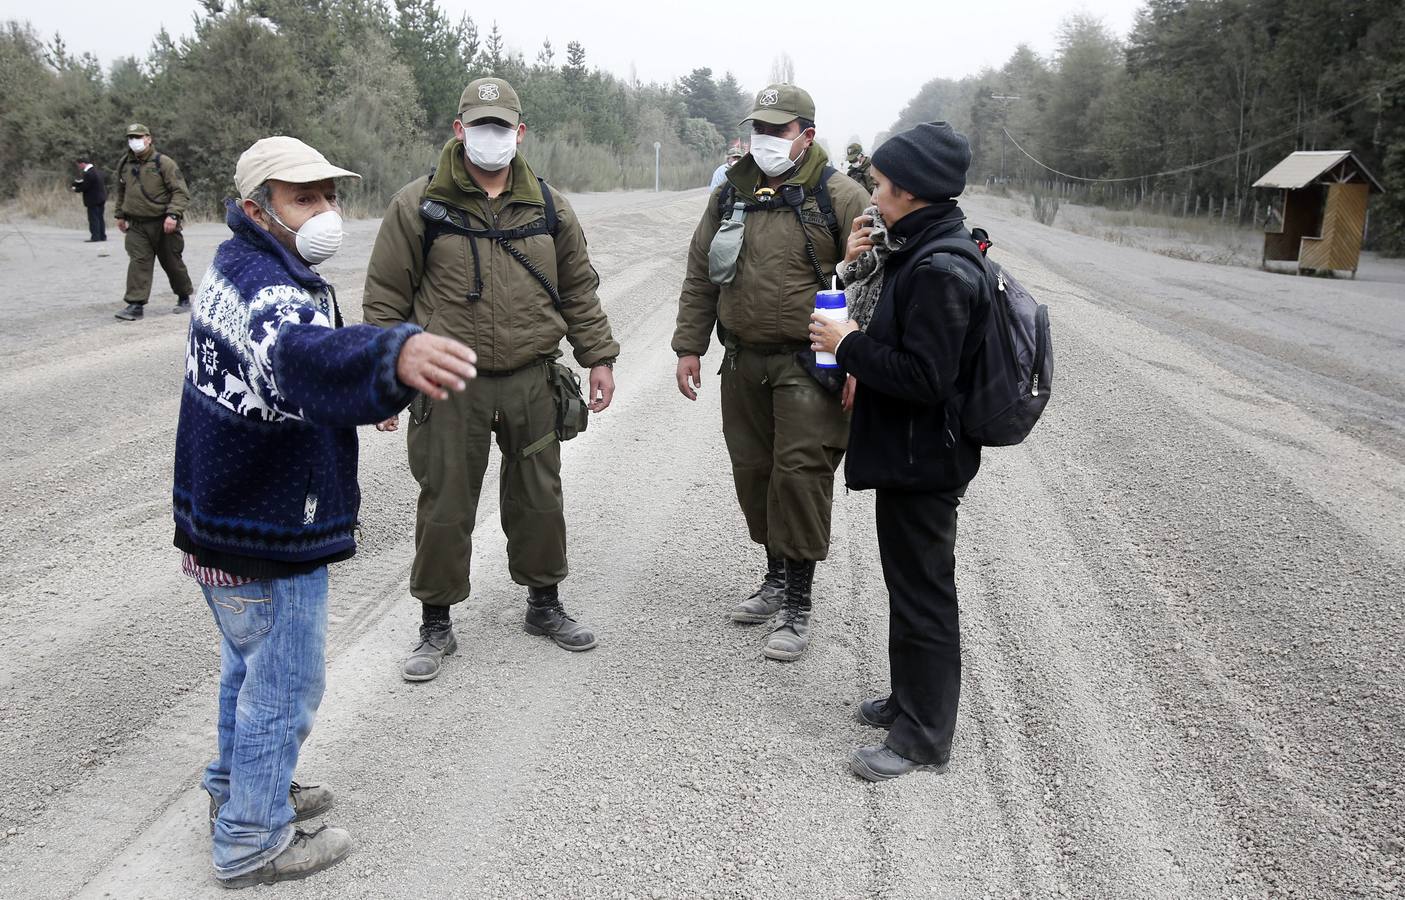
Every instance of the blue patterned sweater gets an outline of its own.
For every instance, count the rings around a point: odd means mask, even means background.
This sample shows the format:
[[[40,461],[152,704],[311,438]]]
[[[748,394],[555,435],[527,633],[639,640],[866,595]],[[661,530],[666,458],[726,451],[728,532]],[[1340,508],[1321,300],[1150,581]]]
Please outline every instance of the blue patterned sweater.
[[[309,561],[352,551],[359,503],[356,425],[380,422],[404,408],[415,394],[396,379],[395,365],[403,343],[421,329],[409,323],[386,329],[365,325],[343,327],[332,287],[230,202],[226,221],[234,235],[219,247],[192,303],[185,375],[176,442],[173,502],[175,524],[195,545],[224,554],[289,562]]]

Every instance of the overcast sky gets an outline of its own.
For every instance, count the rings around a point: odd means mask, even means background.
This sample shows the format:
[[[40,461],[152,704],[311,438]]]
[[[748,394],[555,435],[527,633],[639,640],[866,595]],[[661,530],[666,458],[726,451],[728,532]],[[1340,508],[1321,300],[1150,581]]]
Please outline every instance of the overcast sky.
[[[1141,0],[891,0],[881,3],[814,0],[770,4],[669,2],[665,0],[531,0],[498,4],[443,0],[439,4],[455,18],[466,11],[485,33],[495,20],[511,46],[533,59],[544,38],[550,38],[561,63],[568,40],[578,40],[586,47],[588,64],[628,78],[632,66],[642,81],[670,81],[699,66],[732,73],[753,93],[768,81],[774,56],[785,51],[795,62],[796,82],[814,95],[819,132],[832,147],[857,134],[868,148],[875,133],[888,127],[924,82],[935,77],[958,78],[1004,62],[1019,43],[1026,42],[1045,55],[1055,48],[1057,24],[1070,13],[1085,12],[1100,18],[1119,36],[1126,36]],[[106,64],[120,55],[144,55],[162,24],[175,35],[190,33],[194,0],[130,0],[116,3],[0,0],[0,19],[28,19],[46,38],[59,31],[74,52],[92,52]]]

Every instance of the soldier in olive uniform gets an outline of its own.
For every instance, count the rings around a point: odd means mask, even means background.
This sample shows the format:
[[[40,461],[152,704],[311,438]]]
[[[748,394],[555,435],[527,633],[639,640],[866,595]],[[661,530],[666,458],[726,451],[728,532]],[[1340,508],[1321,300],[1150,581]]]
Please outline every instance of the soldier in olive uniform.
[[[676,379],[683,396],[695,400],[703,356],[718,322],[727,354],[721,368],[721,413],[737,494],[752,540],[766,549],[768,564],[761,586],[731,611],[733,622],[772,624],[762,653],[771,659],[796,660],[809,645],[811,588],[816,562],[828,556],[834,474],[848,441],[848,420],[837,391],[818,382],[807,329],[817,289],[828,287],[843,253],[840,239],[869,201],[862,188],[830,165],[823,148],[815,144],[814,104],[808,93],[790,84],[775,84],[761,91],[748,118],[754,129],[749,153],[727,171],[725,183],[713,193],[691,243],[672,345],[678,357]]]
[[[847,175],[862,186],[864,190],[871,194],[875,186],[875,182],[871,173],[871,159],[863,154],[862,144],[855,142],[848,146],[846,155],[848,164]]]
[[[429,332],[472,343],[478,354],[478,377],[465,392],[437,402],[420,396],[411,406],[408,433],[409,466],[420,487],[411,593],[422,602],[421,636],[402,669],[406,680],[425,681],[439,674],[442,658],[457,648],[448,610],[469,596],[471,541],[478,499],[495,435],[502,458],[499,480],[500,508],[511,578],[528,589],[527,632],[548,636],[566,650],[586,650],[597,645],[593,632],[565,612],[556,587],[568,574],[555,401],[550,381],[562,337],[570,341],[577,363],[589,369],[589,408],[597,412],[608,407],[614,391],[613,364],[620,350],[597,295],[598,282],[578,219],[566,198],[538,178],[516,150],[526,130],[517,93],[501,78],[481,78],[469,84],[462,95],[453,134],[431,175],[411,182],[389,202],[370,260],[363,303],[366,322],[386,327],[411,320]],[[396,419],[377,427],[394,431]]]
[[[159,261],[177,298],[173,313],[187,313],[193,286],[182,257],[184,245],[181,224],[189,202],[189,192],[176,161],[154,149],[150,130],[144,125],[132,123],[127,131],[128,150],[117,165],[116,218],[119,230],[125,234],[124,246],[129,258],[124,309],[116,314],[116,318],[129,321],[142,318],[151,291],[154,262]]]

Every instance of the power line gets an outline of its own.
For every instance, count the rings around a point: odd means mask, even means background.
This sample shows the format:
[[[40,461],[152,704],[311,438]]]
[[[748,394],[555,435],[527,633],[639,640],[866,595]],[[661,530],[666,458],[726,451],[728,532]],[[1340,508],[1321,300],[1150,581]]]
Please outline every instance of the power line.
[[[1280,133],[1243,149],[1203,162],[1155,173],[1115,178],[1089,178],[1064,172],[1046,164],[1029,153],[1003,126],[1002,132],[1020,152],[1041,168],[1066,179],[1088,183],[1123,183],[1186,173],[1218,164],[1255,151],[1297,133],[1299,126]],[[1374,97],[1379,89],[1401,82],[1405,82],[1405,75],[1380,85],[1369,93],[1344,105],[1303,120],[1308,122],[1334,115],[1360,104]]]

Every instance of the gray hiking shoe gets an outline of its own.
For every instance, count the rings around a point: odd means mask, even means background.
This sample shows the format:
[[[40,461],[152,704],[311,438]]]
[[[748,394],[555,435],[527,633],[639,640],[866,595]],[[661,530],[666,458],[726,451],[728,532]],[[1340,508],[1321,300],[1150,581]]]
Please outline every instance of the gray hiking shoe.
[[[807,648],[810,640],[810,627],[812,610],[788,604],[784,604],[776,617],[773,629],[769,635],[762,651],[767,658],[780,661],[793,661],[801,656]]]
[[[295,781],[291,783],[289,794],[294,811],[293,823],[301,822],[322,815],[330,809],[334,801],[334,795],[329,789],[317,784],[302,785]],[[211,834],[214,834],[215,825],[220,807],[211,796],[209,804],[209,825]]]
[[[301,879],[331,867],[346,857],[353,848],[353,841],[345,829],[324,826],[311,833],[298,828],[291,843],[276,857],[255,871],[227,879],[217,879],[224,888],[239,888]]]
[[[784,599],[785,579],[784,560],[768,556],[768,563],[766,575],[758,589],[731,610],[730,619],[738,624],[758,624],[768,621],[778,612]]]
[[[529,634],[550,637],[556,644],[564,649],[577,652],[591,649],[597,645],[596,638],[589,627],[579,623],[565,611],[559,599],[557,586],[546,588],[529,588],[529,603],[524,623],[524,630]]]
[[[864,724],[879,728],[890,728],[895,723],[897,716],[897,708],[889,696],[864,700],[860,704],[856,712],[857,719]]]
[[[890,780],[915,771],[932,771],[938,773],[945,772],[949,763],[949,757],[935,763],[925,764],[912,761],[894,751],[885,744],[857,748],[849,755],[852,772],[868,781],[875,782]]]
[[[288,798],[292,803],[292,821],[303,821],[314,819],[332,808],[333,794],[321,785],[300,785],[296,781],[288,789]],[[209,833],[215,834],[215,820],[219,818],[219,806],[215,806],[215,798],[209,798]]]
[[[405,680],[415,682],[432,680],[439,674],[443,658],[454,653],[457,649],[457,642],[451,625],[436,627],[421,625],[420,630],[420,639],[402,666],[402,675]]]

